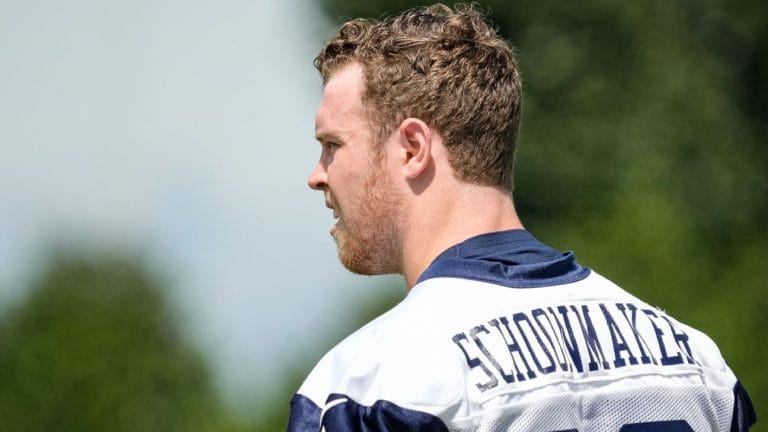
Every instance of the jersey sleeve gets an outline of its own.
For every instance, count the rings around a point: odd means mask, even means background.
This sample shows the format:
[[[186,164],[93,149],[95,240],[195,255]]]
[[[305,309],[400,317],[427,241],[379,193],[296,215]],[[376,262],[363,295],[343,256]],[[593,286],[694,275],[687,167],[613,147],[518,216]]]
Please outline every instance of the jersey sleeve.
[[[290,412],[288,424],[288,432],[316,432],[320,430],[321,408],[315,404],[312,400],[307,397],[300,394],[295,394],[291,401],[290,408]]]
[[[438,348],[434,346],[439,339],[415,329],[424,328],[423,324],[413,324],[412,317],[400,315],[398,320],[389,320],[390,312],[351,335],[326,354],[316,365],[292,400],[288,432],[417,432],[449,432],[440,414],[444,408],[460,398],[457,394],[461,368],[459,362],[445,362],[449,348]]]
[[[756,414],[748,394],[740,382],[737,382],[734,388],[734,403],[731,427],[731,432],[746,432],[756,421]]]
[[[345,395],[339,394],[331,394],[321,419],[323,430],[337,432],[448,432],[447,428],[440,419],[428,413],[404,408],[392,402],[384,400],[379,400],[369,406],[363,405]]]

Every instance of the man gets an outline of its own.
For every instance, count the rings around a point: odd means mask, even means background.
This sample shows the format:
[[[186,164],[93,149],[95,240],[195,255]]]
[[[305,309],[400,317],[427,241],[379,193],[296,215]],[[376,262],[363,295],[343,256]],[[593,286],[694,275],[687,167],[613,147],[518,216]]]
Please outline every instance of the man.
[[[289,431],[713,431],[743,431],[755,421],[748,396],[708,337],[636,298],[577,262],[572,253],[560,253],[537,241],[521,224],[512,201],[512,166],[520,115],[521,84],[517,64],[506,42],[471,7],[448,8],[440,5],[412,10],[380,22],[353,20],[344,24],[315,60],[324,82],[323,98],[316,117],[316,136],[321,145],[320,160],[309,178],[309,186],[324,193],[326,203],[338,220],[331,230],[342,263],[353,272],[367,275],[401,273],[410,291],[400,304],[344,340],[320,361],[292,401]]]

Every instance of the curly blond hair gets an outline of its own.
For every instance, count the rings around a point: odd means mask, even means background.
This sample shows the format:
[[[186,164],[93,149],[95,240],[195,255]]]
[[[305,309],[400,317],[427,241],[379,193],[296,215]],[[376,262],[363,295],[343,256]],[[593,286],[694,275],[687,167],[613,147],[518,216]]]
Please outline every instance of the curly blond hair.
[[[361,19],[347,21],[321,50],[314,62],[325,84],[339,69],[355,61],[364,68],[365,88],[362,98],[378,144],[383,142],[405,118],[414,117],[424,121],[441,135],[448,150],[449,162],[459,179],[471,183],[512,188],[514,155],[521,115],[521,77],[512,48],[486,20],[484,14],[471,5],[457,5],[454,10],[441,4],[412,9],[380,21]]]

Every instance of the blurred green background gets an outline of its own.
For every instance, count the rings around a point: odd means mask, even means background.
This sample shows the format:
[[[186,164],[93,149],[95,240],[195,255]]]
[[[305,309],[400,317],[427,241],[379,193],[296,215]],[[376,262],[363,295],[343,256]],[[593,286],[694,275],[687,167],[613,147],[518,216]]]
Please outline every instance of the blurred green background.
[[[516,48],[524,78],[524,113],[516,170],[516,204],[525,224],[538,238],[562,250],[575,250],[580,261],[652,304],[712,336],[752,397],[759,420],[768,414],[768,376],[763,370],[768,351],[764,342],[768,318],[768,3],[760,1],[729,2],[716,0],[625,2],[597,0],[566,2],[524,0],[512,2],[486,1],[481,5]],[[236,410],[226,404],[211,382],[209,366],[184,336],[167,298],[169,283],[137,254],[54,250],[23,298],[4,308],[0,321],[0,430],[49,431],[119,430],[132,431],[269,431],[285,429],[289,399],[320,354],[339,339],[399,300],[381,295],[359,307],[359,316],[335,332],[311,336],[326,341],[323,348],[307,350],[303,365],[284,371],[283,388],[262,389],[265,395],[251,411]],[[377,17],[423,3],[392,1],[322,0],[321,7],[334,24],[354,16]],[[331,34],[317,35],[317,48]],[[768,430],[760,420],[754,430]]]

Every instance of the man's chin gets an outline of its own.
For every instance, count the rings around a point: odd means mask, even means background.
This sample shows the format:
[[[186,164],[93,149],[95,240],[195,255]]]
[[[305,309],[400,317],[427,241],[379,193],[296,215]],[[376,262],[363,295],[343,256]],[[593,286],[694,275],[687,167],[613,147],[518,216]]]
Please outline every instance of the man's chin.
[[[343,266],[349,271],[355,274],[363,276],[375,276],[393,274],[402,274],[398,271],[394,270],[384,270],[374,269],[371,267],[360,265],[358,263],[348,262],[341,259],[340,256],[340,260]]]
[[[356,274],[368,276],[376,275],[381,273],[373,271],[373,267],[370,262],[370,258],[366,256],[364,248],[359,244],[354,243],[354,240],[349,239],[342,230],[336,230],[334,237],[337,245],[338,258],[342,265],[351,272]]]
[[[392,265],[387,256],[382,254],[381,245],[376,239],[363,239],[349,232],[341,220],[332,228],[332,234],[337,246],[338,257],[343,266],[352,273],[368,276],[391,274],[401,274],[400,269]]]
[[[345,245],[337,240],[338,256],[340,262],[346,269],[355,274],[366,276],[371,276],[391,274],[402,274],[398,269],[386,267],[374,261],[367,250],[361,251],[362,250],[352,251],[344,247]]]

